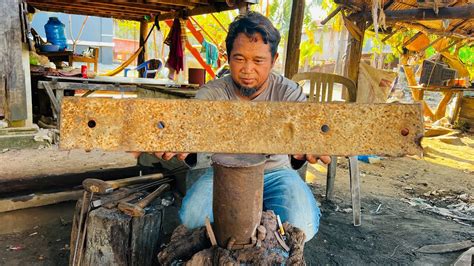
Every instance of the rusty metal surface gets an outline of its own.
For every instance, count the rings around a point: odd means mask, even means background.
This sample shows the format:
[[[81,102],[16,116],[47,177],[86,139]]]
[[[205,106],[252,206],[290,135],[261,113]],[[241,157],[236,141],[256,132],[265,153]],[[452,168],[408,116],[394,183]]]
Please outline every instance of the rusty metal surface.
[[[232,246],[236,247],[240,245],[253,244],[252,237],[256,238],[256,231],[261,219],[263,203],[263,178],[265,157],[261,154],[259,159],[254,157],[258,155],[247,155],[254,158],[247,160],[241,156],[241,158],[232,159],[233,156],[217,154],[212,157],[214,173],[213,182],[213,207],[214,227],[218,245],[221,247],[226,248],[230,239],[233,239]],[[238,160],[242,160],[243,164],[239,167],[237,163]],[[231,166],[227,163],[230,162]]]
[[[97,148],[105,150],[144,151],[203,152],[220,153],[313,154],[344,155],[373,154],[391,156],[401,156],[407,154],[421,154],[420,139],[423,133],[422,110],[420,104],[365,104],[315,103],[262,102],[178,100],[150,99],[114,99],[67,97],[62,101],[61,134],[60,147],[64,149],[82,149],[89,150]]]

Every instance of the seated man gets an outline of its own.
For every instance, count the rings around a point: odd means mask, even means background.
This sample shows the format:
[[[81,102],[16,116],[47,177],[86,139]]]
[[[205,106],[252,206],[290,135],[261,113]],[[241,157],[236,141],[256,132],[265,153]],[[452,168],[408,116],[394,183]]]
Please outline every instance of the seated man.
[[[271,71],[278,56],[277,49],[280,39],[280,34],[267,18],[257,12],[248,12],[247,14],[238,16],[229,26],[229,32],[226,40],[227,54],[229,55],[230,75],[209,82],[201,87],[196,96],[197,99],[212,100],[257,101],[288,101],[299,102],[306,101],[306,96],[296,83]],[[325,163],[329,163],[329,156],[301,155],[293,155],[290,160],[289,155],[269,155],[265,164],[263,206],[264,210],[272,210],[281,217],[282,221],[286,221],[304,231],[306,235],[306,241],[310,240],[316,233],[319,225],[320,211],[311,190],[292,167],[292,163],[301,166],[306,160],[315,164],[319,158]],[[191,187],[183,200],[180,215],[181,222],[190,229],[204,226],[206,217],[212,218],[213,169],[208,163],[205,172]],[[160,153],[154,153],[157,157],[168,160],[176,155],[178,159],[185,160],[188,154]],[[188,156],[186,163],[192,157],[196,158],[196,156]]]

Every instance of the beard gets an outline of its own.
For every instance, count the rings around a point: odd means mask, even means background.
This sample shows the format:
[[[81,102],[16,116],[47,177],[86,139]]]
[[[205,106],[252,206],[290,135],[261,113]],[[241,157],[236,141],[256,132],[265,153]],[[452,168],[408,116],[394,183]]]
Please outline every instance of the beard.
[[[259,90],[256,88],[247,87],[243,86],[237,86],[239,91],[241,95],[245,97],[249,97],[257,92]]]
[[[240,94],[245,97],[249,97],[257,92],[259,88],[255,87],[248,87],[241,85],[234,81],[233,81]]]

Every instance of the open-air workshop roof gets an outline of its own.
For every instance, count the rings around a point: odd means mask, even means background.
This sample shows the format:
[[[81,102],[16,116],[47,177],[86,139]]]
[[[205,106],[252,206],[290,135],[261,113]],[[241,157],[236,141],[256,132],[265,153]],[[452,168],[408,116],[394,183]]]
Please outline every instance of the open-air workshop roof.
[[[402,28],[410,28],[424,32],[429,33],[460,38],[468,38],[474,41],[474,3],[470,0],[381,0],[381,5],[384,10],[386,25],[390,27],[394,30]],[[373,0],[335,0],[336,3],[343,7],[353,11],[352,16],[363,15],[367,21],[372,20],[371,12]]]
[[[30,5],[42,11],[61,12],[65,13],[105,17],[111,17],[119,19],[134,20],[138,21],[143,20],[145,16],[153,16],[160,14],[159,19],[170,19],[180,15],[186,15],[190,16],[223,11],[237,8],[239,2],[251,2],[253,1],[196,0],[24,0]]]

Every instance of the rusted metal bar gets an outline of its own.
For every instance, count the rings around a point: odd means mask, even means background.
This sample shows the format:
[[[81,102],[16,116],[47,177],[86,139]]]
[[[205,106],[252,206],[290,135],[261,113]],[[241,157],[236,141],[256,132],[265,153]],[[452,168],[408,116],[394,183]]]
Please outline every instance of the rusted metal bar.
[[[95,149],[132,151],[208,152],[217,153],[318,154],[345,156],[363,154],[372,154],[394,156],[401,156],[407,154],[421,154],[422,149],[419,143],[423,133],[422,109],[420,104],[362,104],[267,102],[222,101],[146,99],[118,99],[65,97],[62,102],[61,138],[60,147],[64,149]]]
[[[261,220],[263,201],[263,180],[265,155],[241,155],[215,154],[212,158],[214,171],[213,186],[213,205],[214,227],[218,245],[224,248],[228,246],[230,239],[233,239],[230,246],[238,247],[242,245],[254,244],[252,239],[256,237],[256,230]]]

